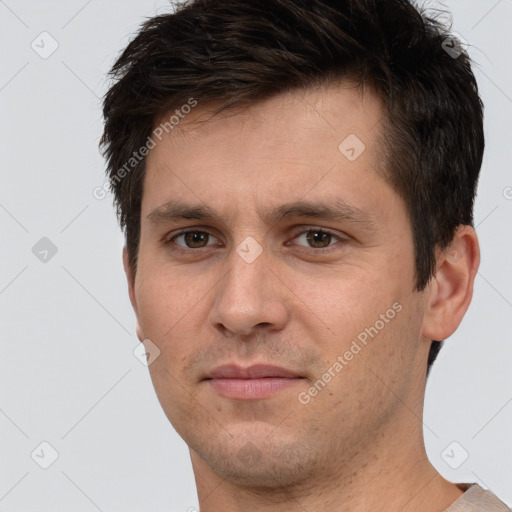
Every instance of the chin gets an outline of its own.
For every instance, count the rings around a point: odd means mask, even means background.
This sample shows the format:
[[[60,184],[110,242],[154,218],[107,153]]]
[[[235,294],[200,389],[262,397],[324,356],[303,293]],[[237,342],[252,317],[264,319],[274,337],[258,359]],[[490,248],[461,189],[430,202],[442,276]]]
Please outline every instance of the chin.
[[[218,439],[216,443],[204,444],[194,449],[211,470],[222,478],[239,487],[274,491],[280,488],[289,488],[308,479],[317,472],[322,463],[320,457],[315,456],[313,444],[275,438],[250,436],[238,437],[226,435],[222,440]]]

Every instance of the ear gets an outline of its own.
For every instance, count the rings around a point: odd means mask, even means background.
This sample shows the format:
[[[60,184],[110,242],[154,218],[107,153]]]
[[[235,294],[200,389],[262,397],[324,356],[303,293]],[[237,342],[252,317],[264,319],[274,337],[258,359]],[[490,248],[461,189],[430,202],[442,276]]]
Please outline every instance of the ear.
[[[142,332],[139,321],[138,308],[136,299],[135,294],[135,280],[133,270],[130,265],[129,262],[128,252],[125,246],[122,253],[123,265],[127,280],[128,284],[128,288],[129,296],[131,304],[136,316],[137,320],[136,331],[138,339],[142,342],[144,339]]]
[[[437,269],[429,284],[427,308],[425,312],[422,333],[425,338],[432,340],[440,341],[445,339],[455,332],[468,308],[472,298],[474,281],[480,262],[480,253],[478,239],[475,231],[471,226],[461,225],[457,229],[453,240],[448,247],[437,253]]]

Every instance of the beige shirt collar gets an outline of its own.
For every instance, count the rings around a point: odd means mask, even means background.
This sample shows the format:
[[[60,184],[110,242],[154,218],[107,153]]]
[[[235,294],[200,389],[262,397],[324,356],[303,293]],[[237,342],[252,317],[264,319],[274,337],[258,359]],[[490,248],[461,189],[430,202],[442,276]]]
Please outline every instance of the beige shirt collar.
[[[465,490],[464,494],[457,499],[451,506],[447,508],[444,512],[511,512],[511,509],[491,492],[484,489],[475,483],[476,484],[457,484],[461,489]]]

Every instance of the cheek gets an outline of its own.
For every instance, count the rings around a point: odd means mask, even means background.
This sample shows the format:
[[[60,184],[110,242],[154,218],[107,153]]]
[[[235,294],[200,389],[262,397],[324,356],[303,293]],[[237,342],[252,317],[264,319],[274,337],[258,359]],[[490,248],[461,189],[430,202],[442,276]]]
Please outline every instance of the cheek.
[[[404,381],[406,369],[411,368],[413,360],[416,358],[419,345],[422,321],[422,312],[421,297],[411,292],[412,285],[410,279],[380,272],[376,274],[354,271],[352,278],[337,283],[335,292],[324,306],[324,314],[334,332],[330,335],[322,338],[322,358],[325,368],[318,370],[325,371],[332,366],[339,356],[343,357],[343,368],[340,372],[351,380],[355,380],[353,388],[363,390],[368,387],[378,391],[380,384],[376,376],[382,376],[383,382]]]
[[[368,389],[373,389],[376,397],[383,401],[397,404],[406,401],[412,382],[420,376],[413,374],[418,367],[419,353],[421,346],[421,312],[416,297],[406,296],[393,303],[395,307],[381,311],[384,315],[367,326],[363,332],[367,343],[361,351],[361,359],[358,371],[364,373],[364,381],[361,385]]]
[[[142,274],[137,291],[138,309],[139,313],[138,320],[144,338],[148,338],[157,346],[160,351],[159,355],[149,367],[150,372],[157,395],[163,404],[171,400],[178,400],[183,393],[183,389],[193,392],[183,370],[195,356],[203,338],[201,332],[204,328],[205,316],[205,303],[197,300],[205,294],[190,292],[190,285],[179,281],[175,282],[160,275],[145,279]],[[202,298],[206,302],[207,297]]]
[[[200,307],[200,300],[205,291],[198,290],[199,280],[188,280],[181,275],[179,269],[170,269],[166,270],[160,265],[147,261],[140,266],[136,279],[135,293],[137,301],[140,321],[148,333],[160,338],[166,334],[182,328],[183,322],[189,326],[194,325],[190,321],[189,317],[195,314]]]
[[[405,297],[405,291],[402,283],[397,279],[389,279],[390,275],[372,272],[370,269],[352,268],[346,277],[339,280],[332,285],[329,297],[324,297],[323,303],[328,317],[332,319],[336,333],[344,339],[354,338],[376,324],[379,332],[386,330],[390,324],[394,323],[401,312],[397,313],[396,309],[400,309],[401,297]]]
[[[395,315],[389,314],[387,323],[379,318],[380,313],[386,315],[387,309],[376,309],[377,317],[373,312],[368,317],[368,321],[355,336],[344,341],[343,351],[333,352],[330,358],[331,366],[339,354],[344,358],[343,367],[329,388],[330,396],[324,398],[330,403],[343,402],[347,408],[344,413],[358,418],[362,424],[381,421],[408,400],[412,382],[419,377],[414,375],[420,342],[420,332],[421,320],[413,303],[400,300],[401,310]],[[375,416],[378,409],[380,417]]]

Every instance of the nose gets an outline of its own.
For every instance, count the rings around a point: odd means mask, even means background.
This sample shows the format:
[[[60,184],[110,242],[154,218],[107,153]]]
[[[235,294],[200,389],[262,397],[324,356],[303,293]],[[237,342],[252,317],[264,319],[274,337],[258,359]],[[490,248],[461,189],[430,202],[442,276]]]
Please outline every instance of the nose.
[[[250,337],[262,331],[270,331],[283,329],[289,318],[290,291],[277,276],[279,271],[274,269],[265,249],[252,263],[238,254],[234,249],[226,261],[226,266],[223,271],[225,275],[220,281],[216,290],[216,296],[210,314],[209,323],[228,337]]]

